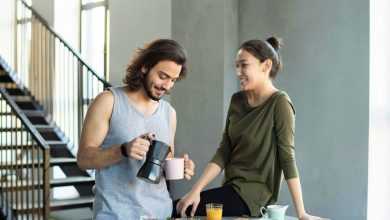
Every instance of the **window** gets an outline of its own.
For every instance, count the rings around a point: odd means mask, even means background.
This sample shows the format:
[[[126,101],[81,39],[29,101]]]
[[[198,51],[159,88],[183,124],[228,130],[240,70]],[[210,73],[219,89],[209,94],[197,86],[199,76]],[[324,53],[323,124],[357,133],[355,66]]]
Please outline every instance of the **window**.
[[[108,31],[107,23],[108,25],[108,0],[82,0],[81,3],[81,53],[83,57],[90,66],[95,70],[97,74],[103,77],[108,80],[107,44],[108,34],[107,29]]]
[[[376,1],[370,1],[370,76],[369,133],[369,166],[367,219],[388,219],[390,215],[390,211],[389,207],[390,201],[390,162],[388,158],[390,154],[390,73],[390,64],[388,61],[390,58],[390,43],[388,39],[390,38],[390,14],[388,13],[390,9],[390,2],[386,0],[380,0]]]

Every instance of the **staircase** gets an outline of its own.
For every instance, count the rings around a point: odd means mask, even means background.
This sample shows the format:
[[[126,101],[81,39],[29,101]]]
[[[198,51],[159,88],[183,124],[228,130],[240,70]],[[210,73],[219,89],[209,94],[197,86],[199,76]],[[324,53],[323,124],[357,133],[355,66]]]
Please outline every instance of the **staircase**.
[[[65,174],[67,178],[59,179],[50,179],[50,189],[54,189],[58,187],[69,186],[74,186],[80,196],[76,198],[68,199],[56,199],[50,198],[50,211],[79,208],[84,207],[92,207],[93,196],[92,189],[95,180],[85,171],[80,170],[77,165],[76,159],[70,150],[72,146],[65,134],[61,130],[51,119],[50,115],[48,115],[38,101],[31,95],[29,91],[20,87],[13,78],[11,73],[4,70],[4,64],[0,62],[0,88],[4,90],[4,95],[8,95],[15,103],[20,110],[28,119],[35,128],[50,147],[50,167],[58,166]],[[18,184],[6,184],[7,180],[13,178],[13,176],[6,176],[2,175],[2,192],[25,191],[27,187],[27,181],[23,176],[18,176],[19,180]],[[38,161],[30,161],[20,158],[12,163],[0,163],[0,171],[12,167],[19,169],[22,167],[25,173],[29,173],[26,169],[32,170],[34,164],[43,163]],[[27,217],[32,211],[32,207],[38,207],[38,205],[29,204],[11,203],[9,206],[15,216]],[[23,131],[21,127],[8,128],[0,127],[0,138],[5,136],[1,134],[8,132]],[[0,143],[0,151],[5,151],[15,148],[15,146],[5,145],[3,139]],[[10,114],[6,112],[0,112],[1,121],[6,121]],[[36,187],[42,187],[42,182],[34,181],[32,185]]]
[[[76,162],[76,155],[82,123],[87,110],[88,106],[96,95],[111,85],[93,70],[70,45],[65,42],[42,18],[37,12],[22,0],[9,0],[2,2],[0,9],[0,72],[0,219],[50,219],[51,211],[73,209],[92,206],[93,197],[92,188],[95,182],[90,173],[79,169]],[[61,190],[61,187],[74,187],[75,196],[53,196],[55,190]],[[57,170],[64,174],[65,178],[52,178],[58,174]],[[74,219],[68,216],[60,219]]]

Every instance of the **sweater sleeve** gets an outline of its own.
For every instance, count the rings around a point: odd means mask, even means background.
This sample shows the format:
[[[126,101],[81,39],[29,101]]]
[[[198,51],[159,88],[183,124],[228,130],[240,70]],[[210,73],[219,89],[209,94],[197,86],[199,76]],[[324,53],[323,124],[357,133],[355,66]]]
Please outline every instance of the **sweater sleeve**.
[[[231,99],[227,116],[224,131],[222,137],[222,139],[216,152],[210,161],[210,163],[214,163],[218,165],[221,169],[224,169],[229,160],[231,155],[232,149],[231,141],[228,133],[230,124],[229,117],[231,114],[233,103],[233,99],[234,101],[235,94],[231,97]]]
[[[293,106],[289,98],[285,96],[280,96],[275,107],[275,115],[274,120],[276,131],[277,142],[278,146],[277,150],[278,154],[279,162],[284,174],[285,179],[290,179],[298,176],[298,170],[296,165],[295,156],[294,142],[295,124],[295,111]]]
[[[223,134],[222,139],[216,152],[212,158],[210,162],[217,164],[222,170],[223,168],[224,170],[225,166],[229,160],[231,152],[231,144],[230,139],[228,135],[229,121],[227,116],[225,128]]]

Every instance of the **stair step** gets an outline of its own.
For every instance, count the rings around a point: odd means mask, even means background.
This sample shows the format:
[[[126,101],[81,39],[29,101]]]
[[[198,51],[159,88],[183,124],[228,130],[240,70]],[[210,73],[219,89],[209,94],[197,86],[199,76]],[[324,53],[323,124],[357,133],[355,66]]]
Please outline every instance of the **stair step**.
[[[90,207],[91,209],[94,200],[94,196],[83,196],[83,197],[68,199],[64,199],[58,200],[60,199],[52,200],[50,202],[50,210],[53,211],[71,209],[86,207]],[[28,214],[33,212],[33,210],[31,207],[27,207],[26,203],[22,204],[19,203],[18,206],[15,204],[12,205],[14,211],[15,210],[18,214],[19,217],[22,214]],[[38,207],[38,203],[34,203],[34,207]],[[31,206],[33,205],[30,203],[27,205]]]
[[[52,148],[66,148],[68,147],[68,143],[63,141],[46,141],[48,145]]]
[[[12,82],[13,84],[13,81],[11,77],[7,75],[0,75],[0,82],[3,83],[7,83]]]
[[[31,102],[29,101],[25,102],[27,101],[15,101],[15,102],[19,107],[20,109],[25,110],[35,110],[37,109],[35,105]]]
[[[37,116],[44,117],[46,116],[43,111],[37,110],[24,110],[23,113],[27,116]]]
[[[93,185],[95,182],[93,178],[92,177],[80,176],[71,176],[73,177],[68,177],[61,179],[51,179],[50,182],[50,188],[68,186],[76,186],[89,185]],[[40,182],[36,181],[31,182],[29,179],[28,183],[26,180],[21,180],[16,183],[10,184],[5,184],[5,186],[1,188],[3,192],[19,191],[26,190],[31,190],[34,185],[34,188],[40,187],[43,188],[43,182],[41,179]]]
[[[19,95],[27,95],[19,88],[8,88],[6,89],[8,93],[12,96]]]
[[[51,158],[50,163],[51,166],[59,166],[72,165],[77,166],[77,159],[75,158],[67,158],[63,157],[65,158]]]
[[[26,168],[32,168],[32,166],[37,167],[38,164],[43,164],[43,161],[34,160],[32,161],[19,161],[11,163],[9,162],[4,163],[4,162],[0,164],[0,169],[9,169],[10,167],[14,167],[15,169]],[[77,166],[77,159],[75,158],[69,158],[64,157],[60,158],[51,158],[50,161],[50,166],[61,166],[72,165]]]
[[[41,135],[46,141],[60,141],[61,139],[55,131],[38,131]]]
[[[33,125],[49,125],[49,122],[47,121],[45,117],[39,116],[27,116],[27,117]]]
[[[31,96],[25,95],[12,95],[14,96],[10,96],[14,99],[15,102],[29,102],[33,101],[33,98]]]
[[[95,181],[92,177],[80,176],[76,176],[72,177],[67,177],[63,179],[54,179],[50,181],[50,186],[53,187],[69,186],[84,185],[92,185],[96,182]]]
[[[56,210],[71,209],[85,207],[92,207],[92,204],[94,200],[94,196],[86,196],[84,197],[77,198],[75,199],[57,200],[51,201],[51,202],[50,206],[52,211]]]
[[[58,130],[58,128],[53,125],[34,125],[35,128],[39,131],[46,132]]]

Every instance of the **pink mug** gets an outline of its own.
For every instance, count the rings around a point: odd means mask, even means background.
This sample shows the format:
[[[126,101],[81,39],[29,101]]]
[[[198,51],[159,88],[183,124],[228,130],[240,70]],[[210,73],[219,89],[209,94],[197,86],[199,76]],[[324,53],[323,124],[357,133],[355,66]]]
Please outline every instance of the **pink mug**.
[[[183,179],[184,177],[184,158],[178,158],[174,157],[176,158],[166,158],[165,162],[164,163],[165,176],[167,180],[174,180]]]

